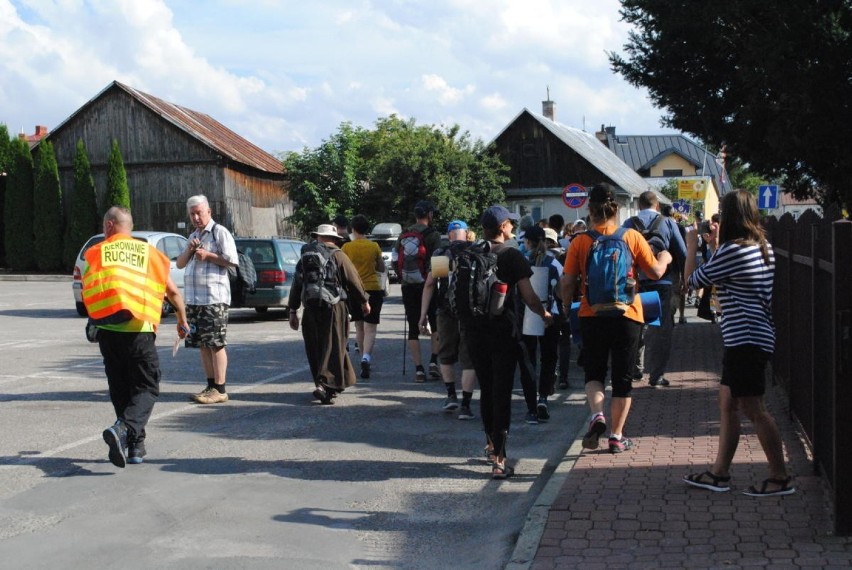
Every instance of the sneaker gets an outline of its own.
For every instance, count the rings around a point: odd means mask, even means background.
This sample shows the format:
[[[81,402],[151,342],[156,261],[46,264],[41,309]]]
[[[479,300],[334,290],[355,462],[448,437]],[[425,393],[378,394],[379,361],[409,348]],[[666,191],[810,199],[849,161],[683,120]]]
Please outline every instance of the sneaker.
[[[198,394],[194,395],[192,399],[199,404],[211,404],[224,403],[228,401],[229,397],[227,393],[221,393],[215,388],[209,387]]]
[[[467,420],[474,419],[475,417],[471,410],[469,406],[462,405],[459,410],[458,419],[461,420]]]
[[[539,419],[537,413],[535,412],[528,412],[525,417],[525,422],[528,424],[532,425],[536,425],[539,423]]]
[[[655,380],[649,380],[649,385],[652,387],[666,387],[670,386],[670,382],[661,376],[660,378],[659,378]]]
[[[418,383],[424,383],[426,380],[426,376],[425,371],[421,368],[420,368],[416,370],[415,375],[415,382]]]
[[[546,398],[540,398],[537,407],[537,416],[539,422],[547,422],[550,418],[549,412],[547,404]]]
[[[370,369],[371,365],[370,361],[362,360],[361,363],[361,373],[360,377],[363,379],[370,379]]]
[[[642,380],[643,376],[642,372],[637,371],[633,373],[631,377],[633,382],[636,382]]]
[[[609,452],[613,454],[621,453],[628,450],[632,449],[634,445],[632,441],[626,437],[623,437],[620,439],[613,437],[608,438]]]
[[[429,375],[431,379],[440,379],[441,375],[439,367],[436,362],[430,362],[429,367]]]
[[[336,397],[336,393],[326,391],[325,389],[319,386],[312,392],[313,397],[318,400],[319,400],[321,404],[326,405],[333,403],[333,398]]]
[[[105,442],[109,447],[109,458],[112,464],[120,468],[125,468],[127,461],[126,451],[127,443],[127,429],[120,420],[113,425],[103,431],[102,436]]]
[[[597,413],[592,419],[589,425],[589,429],[583,438],[582,443],[582,448],[593,450],[598,448],[600,438],[607,429],[605,418],[603,414]]]
[[[458,399],[456,395],[451,395],[453,396],[448,396],[445,400],[443,407],[443,411],[451,411],[455,410],[459,408],[459,404]]]
[[[144,445],[144,441],[139,441],[135,442],[128,443],[127,462],[129,464],[141,464],[146,454],[146,450]]]

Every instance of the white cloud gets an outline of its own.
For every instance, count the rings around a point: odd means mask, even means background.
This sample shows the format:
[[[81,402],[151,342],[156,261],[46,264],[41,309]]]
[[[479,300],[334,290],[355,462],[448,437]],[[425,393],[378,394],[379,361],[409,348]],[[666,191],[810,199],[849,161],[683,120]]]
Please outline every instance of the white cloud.
[[[369,0],[327,0],[310,4],[297,0],[179,0],[0,0],[0,120],[13,130],[41,123],[53,128],[115,79],[164,99],[208,114],[268,150],[300,149],[329,137],[343,121],[370,127],[378,117],[396,114],[429,124],[457,123],[476,137],[489,139],[524,107],[538,111],[548,85],[557,104],[557,118],[576,127],[584,115],[598,123],[617,123],[621,132],[641,133],[658,132],[659,111],[652,109],[644,94],[610,72],[605,50],[619,50],[626,39],[626,26],[618,21],[619,0],[496,0],[483,7],[481,0],[446,0],[382,3]]]

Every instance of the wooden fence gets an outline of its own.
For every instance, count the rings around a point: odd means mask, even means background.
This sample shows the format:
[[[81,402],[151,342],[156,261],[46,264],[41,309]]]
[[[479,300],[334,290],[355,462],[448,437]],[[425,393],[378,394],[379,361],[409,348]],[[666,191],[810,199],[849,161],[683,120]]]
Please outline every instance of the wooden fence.
[[[774,379],[788,393],[790,413],[799,424],[812,452],[815,472],[824,474],[832,487],[836,535],[852,536],[852,444],[848,448],[845,437],[852,435],[852,221],[842,219],[839,210],[828,208],[823,218],[808,210],[797,221],[787,214],[779,220],[770,217],[765,224],[775,254],[776,270],[773,304],[777,341],[773,364]]]

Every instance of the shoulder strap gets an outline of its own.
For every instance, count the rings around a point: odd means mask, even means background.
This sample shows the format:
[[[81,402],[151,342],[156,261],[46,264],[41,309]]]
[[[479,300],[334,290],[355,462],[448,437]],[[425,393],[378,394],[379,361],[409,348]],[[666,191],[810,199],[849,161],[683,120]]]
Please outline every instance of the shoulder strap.
[[[612,234],[611,235],[616,238],[623,240],[624,238],[624,234],[626,233],[627,229],[628,228],[620,227]]]
[[[645,226],[638,215],[630,218],[631,223],[634,229],[641,232],[645,230]]]
[[[652,222],[649,231],[652,233],[657,232],[660,226],[664,222],[664,217],[662,214],[658,214]]]

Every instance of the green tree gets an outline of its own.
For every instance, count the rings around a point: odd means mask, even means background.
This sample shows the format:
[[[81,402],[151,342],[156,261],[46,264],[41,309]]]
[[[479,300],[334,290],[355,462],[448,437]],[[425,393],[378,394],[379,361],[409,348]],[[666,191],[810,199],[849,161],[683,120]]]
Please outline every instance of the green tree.
[[[5,199],[7,184],[7,175],[11,167],[11,142],[6,124],[0,124],[0,267],[6,267],[5,254],[5,217],[4,213],[5,209]]]
[[[46,271],[51,271],[59,269],[63,266],[63,249],[62,196],[58,168],[53,145],[48,141],[42,141],[39,145],[36,165],[34,193],[34,243],[35,261],[39,270]]]
[[[404,225],[411,221],[414,206],[418,200],[431,199],[440,211],[435,224],[442,225],[452,217],[475,221],[487,205],[505,200],[503,186],[507,182],[506,167],[481,141],[472,142],[468,133],[461,133],[458,126],[446,129],[430,126],[417,126],[414,120],[405,121],[392,116],[378,120],[374,130],[355,128],[345,122],[337,133],[315,150],[306,149],[301,153],[291,153],[284,160],[284,168],[289,180],[291,197],[298,205],[291,219],[305,231],[342,213],[348,216],[358,213],[364,214],[373,222],[398,222]]]
[[[98,214],[96,191],[86,148],[82,140],[78,140],[74,165],[74,181],[73,190],[70,196],[70,216],[66,229],[65,252],[63,257],[67,268],[73,267],[76,256],[88,238],[102,231],[102,219]]]
[[[121,206],[131,209],[130,190],[128,185],[126,172],[120,150],[119,145],[117,140],[113,140],[111,151],[108,162],[107,190],[101,214],[105,213],[111,206]]]
[[[34,242],[33,233],[33,162],[28,143],[21,139],[14,139],[11,143],[11,162],[7,177],[7,186],[5,200],[5,236],[6,260],[9,268],[17,270],[28,270],[34,268],[33,249]]]
[[[674,5],[668,0],[621,0],[623,19],[634,26],[623,56],[609,53],[613,70],[635,85],[648,88],[652,101],[667,112],[663,124],[692,134],[717,146],[726,143],[729,150],[756,171],[774,179],[782,179],[786,189],[798,197],[814,195],[824,203],[839,202],[852,205],[852,187],[847,182],[848,145],[837,143],[847,138],[852,120],[852,57],[852,3],[848,0],[740,0],[736,2],[709,3],[699,0],[685,0]]]

